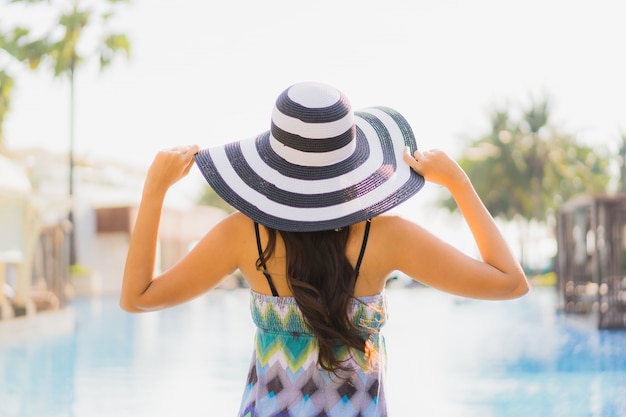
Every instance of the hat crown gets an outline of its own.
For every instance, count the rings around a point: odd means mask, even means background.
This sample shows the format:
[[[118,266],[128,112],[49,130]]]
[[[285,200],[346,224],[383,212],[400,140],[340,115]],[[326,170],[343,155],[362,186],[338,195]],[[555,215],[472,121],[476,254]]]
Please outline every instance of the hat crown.
[[[342,161],[351,155],[355,148],[355,134],[354,115],[349,101],[338,89],[325,84],[308,82],[293,85],[284,91],[276,101],[272,115],[271,132],[272,147],[276,153],[289,162],[300,165],[309,165],[318,166],[329,165]]]
[[[294,102],[311,109],[329,107],[336,103],[340,100],[342,95],[340,91],[333,87],[325,84],[312,82],[306,82],[293,85],[284,91],[283,94],[285,94]],[[350,106],[349,101],[348,103],[346,99],[348,109]]]

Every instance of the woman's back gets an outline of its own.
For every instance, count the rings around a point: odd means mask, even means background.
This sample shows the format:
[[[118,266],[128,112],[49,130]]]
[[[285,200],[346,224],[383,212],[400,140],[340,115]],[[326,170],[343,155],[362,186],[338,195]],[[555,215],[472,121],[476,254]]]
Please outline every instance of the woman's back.
[[[386,238],[384,232],[385,223],[389,223],[389,216],[380,216],[372,220],[365,253],[360,266],[359,275],[354,288],[354,295],[358,297],[378,294],[383,291],[386,279],[392,271],[384,260],[385,256],[384,248],[388,246],[383,243]],[[237,223],[236,232],[243,234],[239,237],[241,244],[239,254],[240,269],[253,291],[262,294],[273,295],[262,270],[256,267],[256,262],[259,257],[254,231],[254,222],[241,213],[235,213],[232,220]],[[268,271],[279,295],[293,296],[292,291],[287,282],[285,245],[279,233],[276,233],[276,247],[273,255],[266,262]],[[350,226],[350,233],[346,248],[346,257],[353,267],[356,266],[362,246],[366,221],[358,224]],[[266,247],[268,240],[268,232],[262,225],[259,229],[262,247]]]

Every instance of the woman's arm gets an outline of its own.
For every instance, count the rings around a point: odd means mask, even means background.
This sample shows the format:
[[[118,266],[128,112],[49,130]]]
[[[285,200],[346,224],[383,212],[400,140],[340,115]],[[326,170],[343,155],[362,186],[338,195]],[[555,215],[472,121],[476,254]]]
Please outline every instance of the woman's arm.
[[[415,171],[424,176],[427,181],[443,185],[451,192],[470,229],[483,261],[472,258],[415,225],[401,225],[406,246],[421,251],[419,257],[410,254],[400,255],[399,260],[405,273],[427,284],[455,294],[477,298],[502,299],[519,297],[529,291],[529,284],[520,265],[516,260],[492,217],[480,199],[466,174],[457,163],[442,151],[435,150],[423,152],[416,151],[413,158],[407,150],[404,159]]]
[[[194,154],[198,152],[198,147],[194,145],[159,152],[148,171],[133,233],[131,237],[124,273],[120,302],[122,309],[131,312],[141,312],[161,309],[187,301],[201,294],[219,283],[219,281],[236,267],[233,251],[229,251],[229,228],[232,221],[225,220],[211,230],[185,258],[159,276],[154,277],[159,226],[163,204],[167,190],[180,179],[187,175],[194,163]],[[207,268],[208,263],[212,268]]]

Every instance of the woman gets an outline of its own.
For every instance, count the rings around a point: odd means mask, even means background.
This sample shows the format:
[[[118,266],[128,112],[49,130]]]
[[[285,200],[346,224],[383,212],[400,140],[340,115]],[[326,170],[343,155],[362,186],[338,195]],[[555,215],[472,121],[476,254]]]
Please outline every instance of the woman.
[[[251,139],[201,151],[196,145],[159,152],[148,172],[124,274],[120,306],[130,312],[153,311],[186,302],[217,286],[228,275],[239,269],[251,287],[251,311],[257,329],[253,359],[238,416],[387,416],[384,386],[385,352],[380,329],[386,319],[384,289],[387,277],[397,270],[427,285],[456,295],[486,299],[507,299],[521,296],[529,290],[527,279],[462,168],[441,150],[418,152],[410,125],[394,110],[380,106],[353,113],[347,98],[332,86],[316,83],[299,83],[285,90],[277,99],[272,115],[271,130]],[[219,223],[176,265],[158,276],[154,276],[157,236],[162,205],[167,189],[188,173],[195,162],[214,191],[239,210]],[[471,258],[412,222],[396,215],[383,214],[417,193],[426,181],[443,185],[452,193],[470,228],[483,260]]]

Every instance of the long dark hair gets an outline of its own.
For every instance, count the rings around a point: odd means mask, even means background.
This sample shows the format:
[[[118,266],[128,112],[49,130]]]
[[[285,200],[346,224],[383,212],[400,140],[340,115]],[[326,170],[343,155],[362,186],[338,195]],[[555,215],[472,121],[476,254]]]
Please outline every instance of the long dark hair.
[[[366,340],[358,334],[357,330],[348,317],[348,308],[353,297],[356,280],[355,271],[346,256],[346,248],[350,234],[350,226],[337,230],[310,232],[291,232],[279,231],[284,242],[286,251],[287,281],[295,299],[309,327],[318,340],[319,348],[318,362],[323,369],[335,373],[340,370],[351,371],[334,352],[336,348],[342,346],[355,349],[366,354]],[[263,253],[263,259],[268,260],[273,254],[276,244],[276,229],[266,228],[269,235],[269,241]],[[257,268],[261,267],[260,257],[257,261]]]

